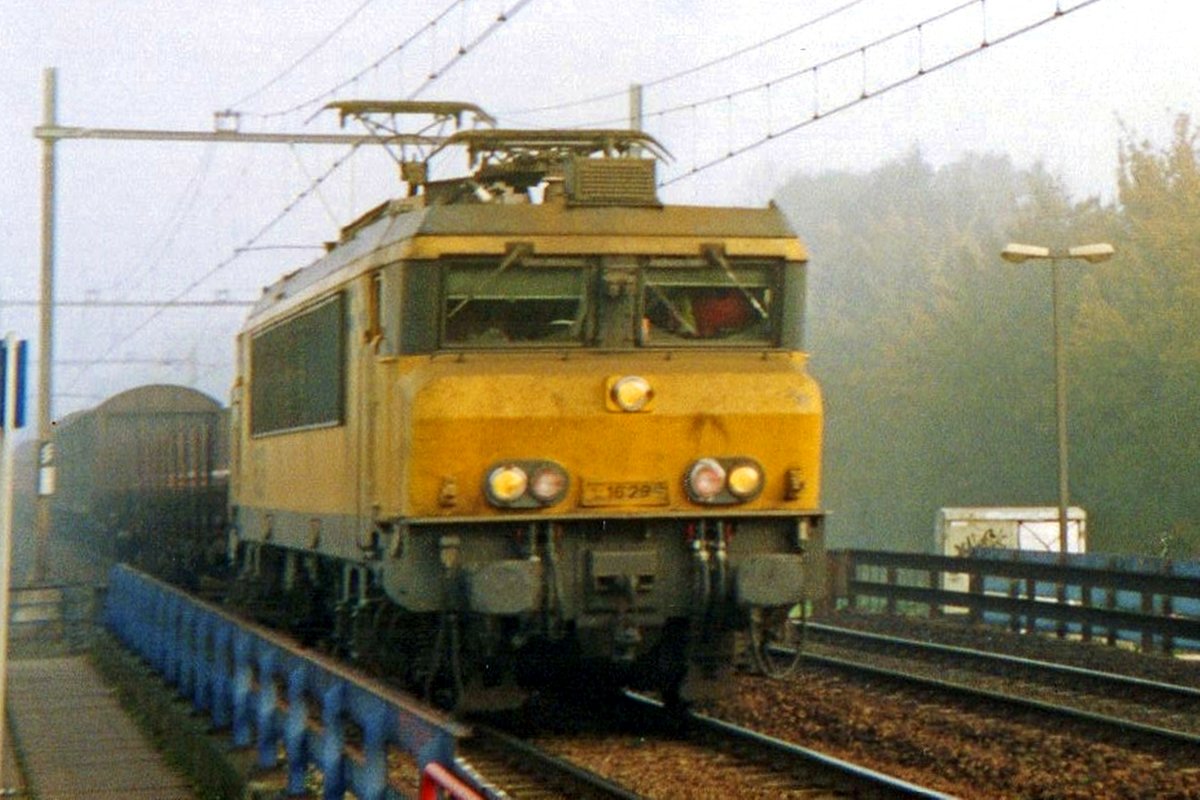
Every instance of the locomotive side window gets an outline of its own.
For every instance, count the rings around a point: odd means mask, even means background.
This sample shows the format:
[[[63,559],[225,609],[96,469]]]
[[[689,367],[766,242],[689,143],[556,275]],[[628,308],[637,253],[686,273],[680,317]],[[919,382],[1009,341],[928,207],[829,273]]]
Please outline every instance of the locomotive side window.
[[[546,344],[558,346],[581,343],[587,310],[584,269],[570,267],[543,267],[533,268],[490,264],[453,266],[445,272],[442,319],[443,344],[453,347],[479,347],[484,348]]]
[[[254,335],[251,340],[250,421],[252,435],[339,424],[344,421],[344,370],[345,304],[344,295],[340,293],[309,310]]]
[[[775,271],[762,267],[724,271],[711,268],[649,268],[643,274],[641,343],[645,346],[678,346],[682,344],[702,344],[774,346],[777,340]]]

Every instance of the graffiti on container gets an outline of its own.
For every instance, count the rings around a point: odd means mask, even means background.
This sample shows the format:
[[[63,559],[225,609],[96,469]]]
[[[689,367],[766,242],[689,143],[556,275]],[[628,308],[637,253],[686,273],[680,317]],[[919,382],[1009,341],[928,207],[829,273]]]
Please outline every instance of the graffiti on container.
[[[972,532],[963,539],[953,544],[955,555],[961,557],[969,556],[974,548],[983,548],[1004,547],[1008,546],[1003,535],[990,527],[981,532]]]

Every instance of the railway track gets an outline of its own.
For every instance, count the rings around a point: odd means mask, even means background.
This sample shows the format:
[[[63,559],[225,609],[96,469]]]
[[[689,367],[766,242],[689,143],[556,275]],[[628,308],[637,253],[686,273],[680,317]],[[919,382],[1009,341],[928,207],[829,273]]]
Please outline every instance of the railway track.
[[[687,728],[689,737],[700,742],[712,744],[716,749],[739,753],[748,760],[770,765],[770,770],[779,770],[782,775],[793,774],[803,786],[795,787],[802,791],[824,788],[837,797],[910,798],[942,798],[948,796],[928,788],[894,778],[867,767],[788,742],[714,717],[692,712],[687,715]],[[657,701],[634,695],[631,699],[661,713],[667,713]],[[776,782],[767,775],[767,785]]]
[[[472,720],[473,736],[461,743],[463,767],[498,797],[529,798],[561,797],[676,798],[719,796],[746,798],[940,798],[948,795],[705,715],[672,713],[653,699],[629,693],[602,708],[581,707],[577,704],[544,705],[522,720],[497,721],[506,732]]]
[[[525,800],[541,800],[551,798],[578,798],[582,800],[639,800],[640,795],[589,770],[582,768],[516,737],[490,726],[475,725],[470,738],[460,742],[457,764],[488,796],[499,798],[507,797]]]
[[[957,646],[952,646],[818,624],[810,626],[806,651],[802,657],[806,662],[924,687],[977,702],[988,702],[1035,712],[1157,742],[1200,747],[1200,689],[1132,676]],[[872,664],[864,664],[860,656],[865,650],[872,653]]]

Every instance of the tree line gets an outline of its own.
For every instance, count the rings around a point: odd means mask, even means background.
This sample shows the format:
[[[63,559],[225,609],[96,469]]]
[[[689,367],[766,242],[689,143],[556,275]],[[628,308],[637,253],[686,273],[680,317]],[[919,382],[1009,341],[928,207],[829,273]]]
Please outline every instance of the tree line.
[[[1136,139],[1128,130],[1117,145],[1115,200],[1074,201],[1060,180],[1040,166],[1018,170],[1005,155],[972,155],[935,169],[916,151],[864,174],[839,172],[793,176],[778,192],[778,201],[811,251],[806,342],[826,399],[824,498],[833,545],[926,550],[932,546],[934,514],[940,506],[1057,506],[1058,494],[1050,265],[1048,261],[1003,262],[998,254],[1008,241],[1060,247],[1102,241],[1114,243],[1118,256],[1104,264],[1062,261],[1072,504],[1087,509],[1091,550],[1200,559],[1200,358],[1200,134],[1187,116],[1179,116],[1166,146]]]

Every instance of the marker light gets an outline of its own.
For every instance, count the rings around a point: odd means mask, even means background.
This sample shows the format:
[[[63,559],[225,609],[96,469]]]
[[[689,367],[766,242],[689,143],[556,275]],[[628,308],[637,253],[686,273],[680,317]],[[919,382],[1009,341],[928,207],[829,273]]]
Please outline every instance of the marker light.
[[[524,494],[528,485],[528,477],[525,471],[516,465],[502,465],[492,470],[488,475],[487,486],[489,496],[496,501],[505,504],[515,502]]]
[[[611,397],[618,407],[627,412],[636,412],[645,409],[653,395],[653,390],[648,381],[640,376],[626,376],[614,381],[611,390]]]
[[[756,465],[749,463],[742,463],[732,469],[729,473],[727,481],[729,492],[739,499],[747,499],[757,494],[762,486],[762,473]]]
[[[687,486],[690,494],[698,501],[707,502],[714,500],[725,489],[726,481],[726,471],[715,459],[705,458],[696,462],[689,471],[687,478]]]
[[[556,465],[548,464],[536,470],[530,480],[529,489],[530,494],[540,502],[547,505],[558,501],[565,494],[568,481],[567,476],[563,470]]]
[[[714,458],[702,458],[693,463],[685,476],[684,483],[688,495],[693,502],[711,505],[729,505],[747,502],[757,497],[764,487],[765,479],[762,468],[754,459],[738,456]]]

